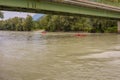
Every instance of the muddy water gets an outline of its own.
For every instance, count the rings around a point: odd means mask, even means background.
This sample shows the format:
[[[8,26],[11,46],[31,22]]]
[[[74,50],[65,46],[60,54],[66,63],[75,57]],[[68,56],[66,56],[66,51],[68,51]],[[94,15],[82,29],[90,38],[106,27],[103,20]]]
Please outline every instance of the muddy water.
[[[7,32],[1,31],[0,34],[0,80],[120,80],[120,35],[116,34],[89,34],[86,36],[76,36],[75,33],[52,33],[42,34],[38,32]]]

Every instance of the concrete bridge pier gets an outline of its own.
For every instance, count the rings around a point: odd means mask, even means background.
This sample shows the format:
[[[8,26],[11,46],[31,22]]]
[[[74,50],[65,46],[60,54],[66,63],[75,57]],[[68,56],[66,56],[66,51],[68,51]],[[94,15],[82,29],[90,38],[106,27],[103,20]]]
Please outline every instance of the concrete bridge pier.
[[[120,33],[120,21],[118,21],[118,33]]]

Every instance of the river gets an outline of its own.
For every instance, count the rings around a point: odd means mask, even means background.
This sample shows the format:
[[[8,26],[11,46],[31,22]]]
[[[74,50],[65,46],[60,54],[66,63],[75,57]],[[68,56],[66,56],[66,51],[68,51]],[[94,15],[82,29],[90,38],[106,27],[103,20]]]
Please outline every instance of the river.
[[[50,33],[42,34],[38,32],[18,32],[0,31],[0,80],[120,80],[120,35],[118,34],[87,34],[87,36],[75,36],[75,33]]]

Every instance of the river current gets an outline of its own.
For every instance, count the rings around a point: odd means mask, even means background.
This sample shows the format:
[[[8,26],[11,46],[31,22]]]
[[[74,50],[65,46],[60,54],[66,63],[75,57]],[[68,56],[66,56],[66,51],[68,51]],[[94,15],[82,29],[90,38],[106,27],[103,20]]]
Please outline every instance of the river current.
[[[76,33],[50,33],[42,34],[39,32],[18,32],[0,31],[0,80],[120,80],[120,34],[87,34],[87,36],[76,36]]]

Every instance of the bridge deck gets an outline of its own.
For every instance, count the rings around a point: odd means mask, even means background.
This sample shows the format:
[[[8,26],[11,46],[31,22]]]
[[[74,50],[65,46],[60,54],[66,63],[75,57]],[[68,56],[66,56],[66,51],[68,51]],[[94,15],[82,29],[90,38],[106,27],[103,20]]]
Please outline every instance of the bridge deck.
[[[63,1],[59,0],[0,0],[0,10],[4,10],[17,11],[29,12],[38,13],[50,13],[55,14],[72,15],[89,16],[98,17],[102,17],[116,19],[120,19],[120,7],[117,7],[109,5],[99,3],[95,2],[93,2],[86,0],[61,0]]]

